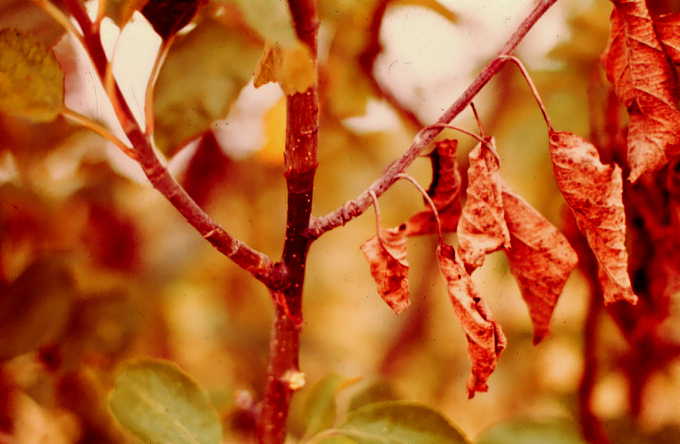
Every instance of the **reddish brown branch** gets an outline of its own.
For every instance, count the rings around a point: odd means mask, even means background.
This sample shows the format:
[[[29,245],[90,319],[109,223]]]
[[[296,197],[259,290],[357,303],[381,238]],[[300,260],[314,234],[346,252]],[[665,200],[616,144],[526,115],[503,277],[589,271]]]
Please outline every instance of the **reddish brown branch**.
[[[150,182],[210,244],[241,267],[252,274],[270,288],[279,288],[282,284],[285,268],[277,266],[268,257],[236,239],[220,226],[204,211],[197,204],[177,182],[161,162],[154,151],[151,140],[143,134],[123,96],[118,85],[114,81],[114,92],[110,98],[122,127],[137,153],[138,161]],[[86,49],[101,80],[104,84],[108,65],[97,25],[91,21],[82,3],[78,0],[65,0],[66,7],[76,20],[81,28]]]
[[[315,219],[311,227],[308,231],[308,236],[313,239],[332,229],[345,224],[365,211],[371,204],[369,191],[373,191],[378,197],[393,185],[397,178],[396,176],[404,171],[418,156],[423,149],[442,131],[442,127],[426,127],[417,134],[411,145],[401,158],[392,163],[387,169],[385,173],[356,198],[347,202],[340,208],[324,216]],[[440,117],[436,123],[443,124],[448,123],[456,117],[473,99],[495,74],[499,72],[506,60],[496,57],[489,63],[462,94]],[[522,40],[538,20],[557,0],[540,0],[535,7],[503,46],[499,53],[499,56],[509,55]]]
[[[297,387],[290,383],[289,375],[299,373],[299,344],[302,319],[302,298],[307,254],[311,240],[304,235],[309,227],[312,205],[314,176],[317,166],[317,141],[319,118],[319,104],[316,84],[304,92],[287,96],[287,117],[285,154],[284,158],[287,189],[287,224],[282,259],[287,271],[287,287],[273,295],[277,302],[276,313],[270,346],[270,358],[266,388],[258,425],[258,442],[266,444],[281,444],[285,440],[288,412],[292,396]],[[289,0],[289,5],[298,38],[308,46],[316,60],[316,35],[318,27],[316,0]]]

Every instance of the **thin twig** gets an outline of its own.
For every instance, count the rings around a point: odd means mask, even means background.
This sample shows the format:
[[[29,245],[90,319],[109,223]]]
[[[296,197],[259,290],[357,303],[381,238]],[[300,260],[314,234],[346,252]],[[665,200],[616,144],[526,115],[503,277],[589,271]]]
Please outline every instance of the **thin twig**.
[[[136,151],[114,135],[106,128],[90,118],[71,109],[64,107],[62,110],[61,114],[65,117],[84,127],[89,129],[113,143],[125,154],[132,159],[136,161],[139,159]]]
[[[402,157],[391,164],[383,175],[372,184],[356,198],[347,202],[342,206],[329,214],[315,219],[307,234],[310,239],[317,238],[329,230],[343,225],[364,212],[370,204],[370,198],[368,190],[374,191],[377,196],[382,195],[396,180],[396,175],[403,172],[434,139],[443,130],[439,128],[431,128],[430,130],[419,133]],[[500,56],[509,55],[522,40],[538,20],[557,0],[540,0],[535,7],[522,22],[517,29],[499,51],[499,57],[495,57],[482,71],[452,105],[440,116],[437,123],[448,123],[464,110],[479,92],[502,67],[505,62]]]
[[[376,231],[379,235],[379,232],[381,228],[381,215],[377,196],[375,194],[372,190],[369,193],[372,201],[372,205],[374,209],[375,217]]]
[[[439,213],[433,201],[429,195],[425,190],[414,178],[409,175],[404,173],[397,174],[397,178],[406,180],[414,185],[424,198],[430,207],[437,225],[437,232],[440,243],[443,239],[441,220],[440,221]]]
[[[101,22],[106,15],[107,4],[107,0],[98,0],[98,7],[95,23],[98,28]]]
[[[48,0],[30,0],[49,15],[70,34],[84,45],[82,33],[78,31],[65,14],[52,3]]]
[[[474,102],[470,102],[470,107],[473,113],[476,122],[478,127],[479,133],[482,138],[486,137],[485,133],[481,120]]]
[[[448,124],[437,123],[423,129],[422,131],[427,131],[432,128],[451,129],[457,131],[470,137],[474,139],[480,143],[485,145],[490,148],[492,147],[488,140],[483,137],[483,136],[475,134],[471,132],[460,127]]]
[[[503,60],[511,61],[517,66],[521,73],[524,78],[528,84],[535,99],[540,109],[544,119],[547,125],[549,130],[553,129],[551,121],[544,104],[536,87],[528,72],[521,61],[517,57],[513,56],[506,55],[502,55],[498,57]]]
[[[172,35],[168,40],[162,43],[153,66],[147,83],[144,108],[145,112],[145,122],[146,126],[145,131],[147,135],[153,134],[155,126],[154,97],[155,86],[162,67],[176,36]]]

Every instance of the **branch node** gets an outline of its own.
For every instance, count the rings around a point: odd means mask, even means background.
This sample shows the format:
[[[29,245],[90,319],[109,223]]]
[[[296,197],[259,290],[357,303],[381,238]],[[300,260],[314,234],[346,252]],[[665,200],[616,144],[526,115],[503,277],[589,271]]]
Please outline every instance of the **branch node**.
[[[305,386],[306,382],[306,375],[298,370],[291,369],[286,371],[279,379],[282,382],[287,385],[289,389],[295,391],[299,390]]]

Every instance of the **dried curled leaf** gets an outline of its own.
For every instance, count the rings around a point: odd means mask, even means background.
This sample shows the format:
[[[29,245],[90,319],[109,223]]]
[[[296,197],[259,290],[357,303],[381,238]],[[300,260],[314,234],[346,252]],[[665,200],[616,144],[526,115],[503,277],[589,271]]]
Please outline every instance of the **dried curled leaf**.
[[[461,186],[461,179],[456,159],[458,141],[454,139],[443,139],[435,143],[435,150],[432,155],[433,163],[432,181],[427,192],[438,211],[442,226],[442,232],[448,232],[455,231],[458,224],[461,208],[459,198]],[[428,204],[427,209],[413,215],[407,222],[408,236],[412,236],[437,233],[436,220]]]
[[[665,14],[654,18],[654,26],[658,37],[662,45],[667,56],[676,64],[680,64],[680,13],[673,13],[669,14]]]
[[[505,218],[510,234],[512,247],[506,250],[511,272],[518,281],[522,296],[528,306],[534,329],[534,344],[539,343],[549,331],[549,324],[558,299],[568,278],[578,261],[576,253],[562,233],[521,197],[511,192],[508,188],[504,186],[503,201]]]
[[[584,233],[589,244],[598,261],[601,272],[600,277],[606,304],[624,300],[634,304],[638,301],[633,292],[628,272],[628,256],[625,245],[626,231],[624,209],[622,199],[622,175],[619,167],[601,164],[597,150],[593,145],[580,137],[568,132],[550,131],[550,149],[554,172],[558,187],[574,215],[580,231]]]
[[[408,284],[408,275],[409,265],[406,258],[406,234],[405,225],[402,226],[380,231],[380,236],[374,236],[361,245],[361,249],[369,263],[371,273],[378,287],[378,292],[381,297],[397,315],[406,309],[410,304]]]
[[[314,60],[308,47],[300,42],[290,47],[283,47],[277,44],[267,44],[256,69],[254,86],[258,87],[271,82],[278,82],[287,95],[304,92],[316,83],[316,69]]]
[[[476,392],[483,392],[488,390],[487,380],[493,372],[498,358],[506,346],[506,339],[499,325],[492,319],[488,308],[477,292],[471,279],[464,266],[451,246],[441,242],[437,249],[440,270],[446,281],[448,292],[456,314],[465,332],[468,345],[468,353],[472,362],[471,376],[468,382],[468,397],[472,398]]]
[[[631,168],[630,179],[633,183],[644,173],[657,170],[666,164],[669,157],[680,153],[680,112],[677,107],[678,97],[678,83],[673,69],[659,40],[644,0],[613,0],[615,6],[611,16],[611,31],[609,44],[603,58],[608,79],[613,83],[617,98],[626,105],[630,117],[627,141],[628,149],[628,162]],[[674,39],[670,37],[666,40],[672,44]],[[659,29],[666,29],[663,25]]]
[[[504,218],[504,213],[502,199],[501,178],[499,173],[500,163],[499,157],[495,151],[493,138],[486,138],[486,143],[479,143],[469,154],[469,160],[467,196],[458,225],[458,235],[461,257],[469,270],[473,270],[483,264],[485,255],[497,250],[502,247],[510,248],[510,237]]]
[[[52,51],[34,37],[12,29],[1,29],[0,34],[0,112],[29,119],[38,122],[46,122],[55,119],[62,111],[64,96],[64,75]]]

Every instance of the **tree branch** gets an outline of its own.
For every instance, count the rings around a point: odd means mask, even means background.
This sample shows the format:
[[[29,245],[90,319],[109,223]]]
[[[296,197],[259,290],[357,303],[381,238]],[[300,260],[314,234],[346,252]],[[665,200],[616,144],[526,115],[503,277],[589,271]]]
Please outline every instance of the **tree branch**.
[[[223,254],[251,274],[270,288],[281,288],[285,279],[285,268],[272,262],[266,255],[250,247],[232,236],[220,226],[204,211],[200,207],[177,182],[158,158],[153,148],[151,136],[145,136],[136,121],[115,80],[110,98],[122,127],[133,146],[138,162],[151,183],[207,241]],[[68,10],[78,23],[83,33],[83,42],[97,72],[101,82],[105,84],[108,62],[101,41],[97,24],[91,21],[82,3],[78,0],[64,0]]]
[[[425,128],[418,133],[411,145],[401,158],[393,162],[387,169],[383,176],[374,182],[356,198],[347,202],[340,208],[324,216],[315,219],[307,233],[310,239],[315,239],[326,232],[344,224],[363,213],[371,205],[370,190],[379,196],[389,189],[397,179],[397,175],[403,172],[417,157],[424,148],[442,131],[442,127],[433,126]],[[503,46],[497,57],[492,60],[473,81],[461,95],[440,117],[436,123],[441,124],[449,123],[465,108],[496,73],[502,68],[507,60],[500,57],[509,55],[516,47],[540,18],[557,0],[540,0],[534,8],[522,22],[517,29]]]
[[[317,150],[319,117],[319,104],[316,84],[304,92],[287,96],[286,142],[284,159],[287,190],[287,221],[282,261],[287,271],[287,287],[279,292],[272,292],[277,304],[276,313],[270,346],[270,356],[266,389],[258,425],[258,442],[266,444],[281,444],[285,441],[287,419],[291,399],[295,390],[301,387],[291,383],[290,375],[300,375],[298,360],[302,319],[302,296],[307,255],[311,240],[304,235],[309,227],[312,205],[314,175],[317,167]],[[318,24],[316,0],[289,0],[288,3],[297,35],[300,41],[307,45],[316,61],[316,39]]]

